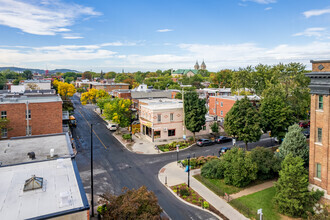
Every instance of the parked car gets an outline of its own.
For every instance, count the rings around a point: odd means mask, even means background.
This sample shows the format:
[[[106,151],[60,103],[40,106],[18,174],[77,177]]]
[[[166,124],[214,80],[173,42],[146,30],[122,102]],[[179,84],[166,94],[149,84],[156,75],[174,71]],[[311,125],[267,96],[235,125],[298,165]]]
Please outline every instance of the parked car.
[[[308,128],[302,131],[302,132],[307,139],[310,137],[310,129]]]
[[[310,121],[302,121],[298,123],[299,126],[303,128],[307,128],[310,127]]]
[[[223,143],[232,141],[232,139],[233,138],[224,136],[220,136],[215,139],[216,143]]]
[[[230,148],[228,147],[222,147],[221,149],[220,147],[219,153],[219,157],[226,153],[229,149],[230,151]]]
[[[197,144],[197,146],[203,147],[201,146],[206,146],[214,144],[215,143],[211,140],[207,139],[199,139],[196,144]]]
[[[118,129],[118,125],[116,124],[108,124],[107,127],[110,131],[116,131]]]

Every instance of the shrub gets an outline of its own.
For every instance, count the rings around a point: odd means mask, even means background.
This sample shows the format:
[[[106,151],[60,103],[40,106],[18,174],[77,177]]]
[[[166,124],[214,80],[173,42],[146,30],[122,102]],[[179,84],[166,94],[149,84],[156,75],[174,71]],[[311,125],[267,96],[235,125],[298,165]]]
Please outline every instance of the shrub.
[[[207,162],[201,169],[201,175],[206,178],[217,179],[221,179],[224,177],[224,173],[225,169],[224,163],[222,160],[218,159],[216,160],[212,160]]]
[[[196,200],[192,200],[192,203],[196,204],[198,202]]]
[[[186,199],[188,197],[186,196],[182,196],[183,199]]]
[[[209,203],[206,201],[203,202],[203,207],[207,209],[209,208]]]
[[[130,134],[123,134],[122,136],[124,140],[131,140],[132,138]]]
[[[258,179],[263,180],[272,178],[278,175],[279,168],[280,166],[280,162],[281,162],[278,157],[276,157],[271,149],[269,149],[262,147],[255,147],[251,152],[252,161],[256,162],[258,168],[257,177]]]
[[[225,169],[224,174],[224,181],[226,184],[233,185],[237,187],[243,187],[249,184],[249,183],[257,178],[257,172],[258,170],[257,165],[252,159],[250,152],[247,152],[241,149],[234,147],[236,148],[233,148],[225,154],[224,153],[223,160]]]
[[[98,206],[97,211],[100,215],[103,215],[106,210],[107,212],[107,208],[105,203],[104,205],[100,206]]]
[[[189,196],[190,194],[189,190],[185,188],[184,189],[180,189],[180,195],[183,196]]]

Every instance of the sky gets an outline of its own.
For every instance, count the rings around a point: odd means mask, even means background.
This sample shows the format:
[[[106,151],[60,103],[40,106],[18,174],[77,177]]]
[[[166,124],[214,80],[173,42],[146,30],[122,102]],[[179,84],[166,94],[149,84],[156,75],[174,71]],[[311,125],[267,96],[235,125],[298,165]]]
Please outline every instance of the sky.
[[[204,60],[209,71],[218,71],[222,69],[236,69],[250,65],[264,64],[275,65],[279,63],[299,62],[305,64],[307,69],[311,69],[310,60],[319,60],[330,59],[330,0],[324,0],[136,0],[72,0],[68,1],[54,0],[0,0],[0,66],[9,66],[46,69],[66,68],[81,71],[118,71],[148,71],[185,68],[192,68],[197,60],[200,64]]]

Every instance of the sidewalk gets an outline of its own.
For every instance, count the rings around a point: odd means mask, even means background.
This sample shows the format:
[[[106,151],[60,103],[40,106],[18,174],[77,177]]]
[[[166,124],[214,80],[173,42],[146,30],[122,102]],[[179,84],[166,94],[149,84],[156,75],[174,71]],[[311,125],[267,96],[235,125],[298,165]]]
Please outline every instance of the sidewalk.
[[[207,201],[218,210],[225,216],[230,219],[237,220],[244,220],[248,219],[231,206],[224,200],[219,197],[192,176],[201,172],[197,170],[193,170],[189,173],[191,174],[190,179],[190,187],[194,190]],[[165,180],[168,186],[171,186],[183,183],[187,183],[187,178],[188,174],[183,169],[179,167],[176,162],[172,162],[163,167],[159,172],[158,176],[160,181],[165,185]]]
[[[235,199],[243,196],[255,193],[271,187],[275,185],[273,184],[277,181],[271,180],[258,185],[253,186],[243,190],[235,194],[230,195],[231,199]]]

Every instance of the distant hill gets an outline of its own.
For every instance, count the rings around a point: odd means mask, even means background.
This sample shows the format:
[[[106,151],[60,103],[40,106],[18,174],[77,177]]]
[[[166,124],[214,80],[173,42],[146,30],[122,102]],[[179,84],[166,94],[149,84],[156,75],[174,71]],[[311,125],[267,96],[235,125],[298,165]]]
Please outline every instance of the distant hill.
[[[34,73],[44,74],[45,72],[45,70],[39,69],[24,68],[14,67],[0,67],[0,71],[7,70],[5,69],[10,69],[11,71],[18,72],[23,72],[25,70],[30,70]],[[47,72],[52,73],[60,72],[64,73],[67,72],[71,72],[80,73],[80,71],[73,70],[67,69],[57,69],[53,70],[50,70]]]

